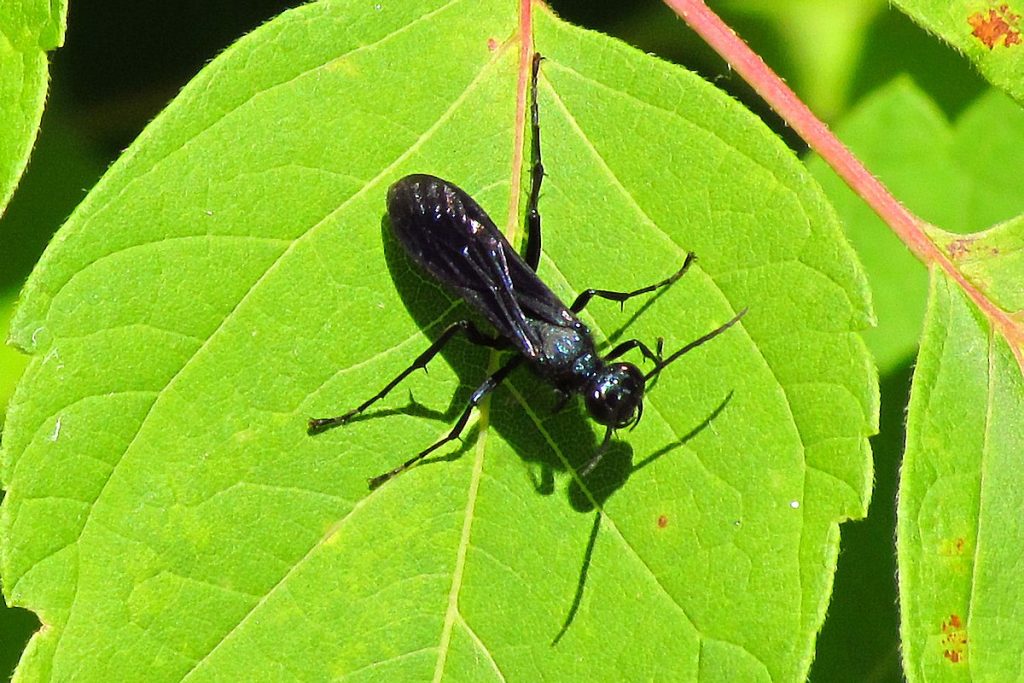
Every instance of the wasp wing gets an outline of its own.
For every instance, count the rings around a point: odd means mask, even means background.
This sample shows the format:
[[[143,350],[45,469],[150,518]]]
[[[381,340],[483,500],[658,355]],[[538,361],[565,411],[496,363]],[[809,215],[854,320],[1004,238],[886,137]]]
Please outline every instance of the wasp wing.
[[[417,174],[404,177],[390,187],[387,198],[388,214],[395,235],[414,261],[436,279],[453,289],[485,317],[499,333],[517,346],[527,357],[536,358],[541,352],[542,340],[536,327],[531,323],[535,321],[566,327],[575,326],[577,318],[534,272],[511,246],[482,208],[465,192],[453,184],[434,176]]]

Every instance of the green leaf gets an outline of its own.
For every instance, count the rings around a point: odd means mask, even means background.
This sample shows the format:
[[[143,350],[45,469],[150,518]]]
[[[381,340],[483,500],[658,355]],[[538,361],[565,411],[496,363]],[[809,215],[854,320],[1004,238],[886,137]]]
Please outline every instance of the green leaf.
[[[953,123],[948,122],[931,99],[907,79],[897,79],[862,102],[835,130],[838,136],[910,209],[929,222],[960,233],[974,232],[1024,212],[1024,197],[1019,190],[1019,179],[1024,171],[1024,162],[1005,141],[1024,137],[1024,112],[1013,102],[994,89],[977,100]],[[918,343],[927,295],[927,273],[884,222],[816,156],[808,160],[809,169],[821,183],[842,218],[848,234],[865,265],[872,287],[879,326],[864,333],[883,375],[908,360]],[[955,259],[978,237],[938,232],[932,238]],[[1002,279],[1003,286],[1011,287],[1020,279],[1010,276]]]
[[[27,363],[27,357],[6,346],[0,346],[0,406],[6,406],[14,390],[15,386]],[[0,293],[0,330],[6,330],[9,326],[16,299],[15,292]]]
[[[1024,270],[1024,218],[1018,217],[983,232],[966,235],[947,233],[937,229],[930,230],[930,237],[937,243],[945,246],[950,256],[969,283],[983,293],[994,306],[1001,310],[1015,315],[1024,310],[1024,289],[1020,275]]]
[[[47,90],[48,72],[47,52],[62,44],[65,24],[66,4],[63,0],[8,0],[0,5],[0,119],[3,123],[0,127],[0,216],[25,168],[38,128]]]
[[[589,286],[629,289],[673,273],[689,249],[700,254],[696,267],[666,292],[626,308],[595,301],[585,315],[600,342],[636,337],[675,349],[748,307],[743,323],[671,366],[649,390],[643,424],[619,436],[600,467],[582,482],[571,470],[592,457],[601,435],[576,406],[555,414],[551,389],[520,372],[477,413],[463,445],[369,493],[365,482],[441,437],[495,359],[465,344],[455,346],[360,421],[313,438],[305,433],[306,418],[351,408],[410,362],[462,308],[411,268],[382,223],[386,187],[408,172],[432,172],[459,182],[518,240],[525,187],[511,185],[517,171],[518,18],[511,2],[466,0],[407,7],[349,1],[312,3],[268,23],[216,59],[139,138],[71,217],[31,278],[14,322],[13,338],[34,357],[11,405],[3,451],[2,566],[7,597],[40,613],[47,628],[34,638],[18,673],[23,679],[146,680],[359,677],[370,679],[647,677],[712,680],[796,679],[806,674],[828,599],[841,520],[864,515],[871,477],[867,437],[877,425],[875,372],[858,333],[872,320],[863,276],[822,193],[793,155],[751,114],[698,77],[596,34],[574,29],[538,7],[534,41],[545,56],[539,93],[545,158],[543,278],[566,299]]]
[[[997,1],[982,3],[972,0],[894,0],[894,4],[904,11],[918,23],[963,53],[982,73],[990,82],[1005,91],[1020,103],[1024,103],[1024,38],[1021,33],[1024,7],[1018,0]]]
[[[1024,596],[1018,568],[1024,533],[1019,514],[1024,504],[1024,490],[1020,485],[1020,455],[1024,450],[1024,387],[1019,364],[1004,339],[994,333],[989,323],[960,289],[938,274],[932,280],[930,300],[908,415],[908,434],[900,484],[898,544],[904,666],[908,680],[1017,680],[1023,675],[1019,645],[1024,635]]]

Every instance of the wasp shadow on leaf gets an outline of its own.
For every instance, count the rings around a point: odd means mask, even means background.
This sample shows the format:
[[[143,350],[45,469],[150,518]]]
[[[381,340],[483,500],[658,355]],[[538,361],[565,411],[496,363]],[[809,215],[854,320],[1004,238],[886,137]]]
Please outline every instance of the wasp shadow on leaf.
[[[682,437],[659,449],[636,464],[632,463],[632,448],[622,442],[613,442],[600,465],[587,477],[583,479],[584,489],[579,479],[574,480],[569,489],[569,498],[572,505],[579,512],[593,511],[595,516],[578,575],[577,589],[561,628],[550,644],[555,647],[569,629],[577,614],[581,603],[603,515],[602,509],[605,501],[616,490],[634,473],[681,446],[698,435],[712,423],[724,410],[733,397],[733,391],[729,393],[714,410],[699,424]]]
[[[703,431],[722,413],[733,398],[734,392],[730,391],[726,396],[706,418],[687,433],[678,439],[664,446],[646,457],[642,460],[635,464],[632,468],[631,474],[643,469],[670,452],[678,448],[695,437]]]
[[[599,508],[603,506],[608,497],[622,486],[632,475],[685,444],[703,431],[721,414],[732,399],[734,393],[730,391],[714,410],[688,432],[679,438],[665,445],[636,463],[633,462],[633,448],[625,440],[616,440],[612,441],[599,466],[582,481],[586,488],[581,485],[581,480],[575,479],[569,489],[569,499],[574,509],[584,513],[594,509],[595,505]]]
[[[489,422],[526,464],[540,468],[539,477],[530,469],[535,491],[546,496],[555,491],[554,472],[570,470],[579,471],[594,457],[601,445],[592,423],[576,399],[565,400],[554,388],[525,368],[519,368],[490,395]],[[698,435],[723,411],[731,399],[731,393],[703,421],[679,439],[634,464],[634,452],[625,434],[608,442],[599,464],[584,476],[574,475],[566,495],[572,508],[580,513],[595,513],[594,522],[584,551],[576,591],[563,626],[552,642],[554,646],[568,630],[579,609],[597,539],[604,504],[610,496],[624,485],[631,475]],[[466,317],[493,335],[491,328],[466,304],[455,299],[442,285],[420,271],[392,234],[387,216],[380,223],[386,263],[398,294],[414,322],[433,340],[451,323]],[[495,368],[490,349],[475,345],[463,338],[456,338],[439,352],[457,376],[461,385],[443,411],[426,406],[413,399],[404,408],[386,408],[369,412],[362,420],[400,413],[454,422],[466,405],[471,392],[487,378],[487,368]],[[463,435],[461,448],[444,448],[421,464],[458,459],[479,434],[479,424]],[[654,297],[641,305],[613,334],[611,342],[622,336],[633,321],[653,304]],[[413,383],[406,391],[415,391],[415,373],[406,380]],[[500,353],[504,359],[514,350]],[[424,339],[424,351],[430,342]]]

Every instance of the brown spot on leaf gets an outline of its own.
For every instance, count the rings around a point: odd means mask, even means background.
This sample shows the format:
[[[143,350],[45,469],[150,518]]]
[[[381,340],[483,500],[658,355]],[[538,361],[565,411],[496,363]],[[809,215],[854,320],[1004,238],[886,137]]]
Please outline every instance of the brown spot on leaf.
[[[659,528],[665,528],[668,524],[668,517],[665,515],[660,515],[657,520],[657,524]]]
[[[974,240],[973,238],[958,238],[950,242],[947,248],[948,253],[953,260],[957,260],[969,254]]]
[[[1019,28],[1020,15],[1012,12],[1007,4],[1002,4],[986,11],[979,11],[970,15],[967,20],[972,28],[971,34],[991,50],[1001,43],[1006,48],[1022,43],[1021,34]]]
[[[966,544],[964,537],[956,537],[948,541],[948,553],[943,553],[950,555],[962,555]]]
[[[499,41],[493,37],[488,39],[487,46],[489,51],[493,52],[498,49],[499,45]]]
[[[953,664],[958,664],[966,658],[968,638],[961,617],[956,614],[951,614],[947,619],[943,620],[941,627],[942,635],[943,656]]]

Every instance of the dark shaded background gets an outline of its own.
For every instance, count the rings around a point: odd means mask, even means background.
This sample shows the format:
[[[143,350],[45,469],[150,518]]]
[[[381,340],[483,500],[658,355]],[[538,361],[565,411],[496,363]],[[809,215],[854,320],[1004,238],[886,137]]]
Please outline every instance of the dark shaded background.
[[[198,70],[237,38],[286,9],[303,3],[278,0],[105,0],[101,2],[71,2],[66,45],[52,56],[52,86],[43,127],[28,170],[0,226],[0,295],[18,289],[51,236],[103,171]],[[903,409],[908,399],[910,358],[905,367],[882,380],[882,433],[874,439],[877,483],[868,520],[843,526],[842,550],[832,606],[819,642],[812,681],[900,681],[893,549],[896,477],[903,440]],[[603,32],[697,71],[753,108],[796,150],[803,152],[803,145],[695,35],[657,0],[548,0],[564,19]],[[851,102],[900,73],[908,73],[953,117],[985,87],[963,60],[919,30],[896,11],[883,11],[869,30],[869,43],[857,67]],[[786,46],[787,38],[774,27],[719,8],[725,19],[800,93]],[[0,609],[0,676],[9,676],[38,620],[23,609]]]

